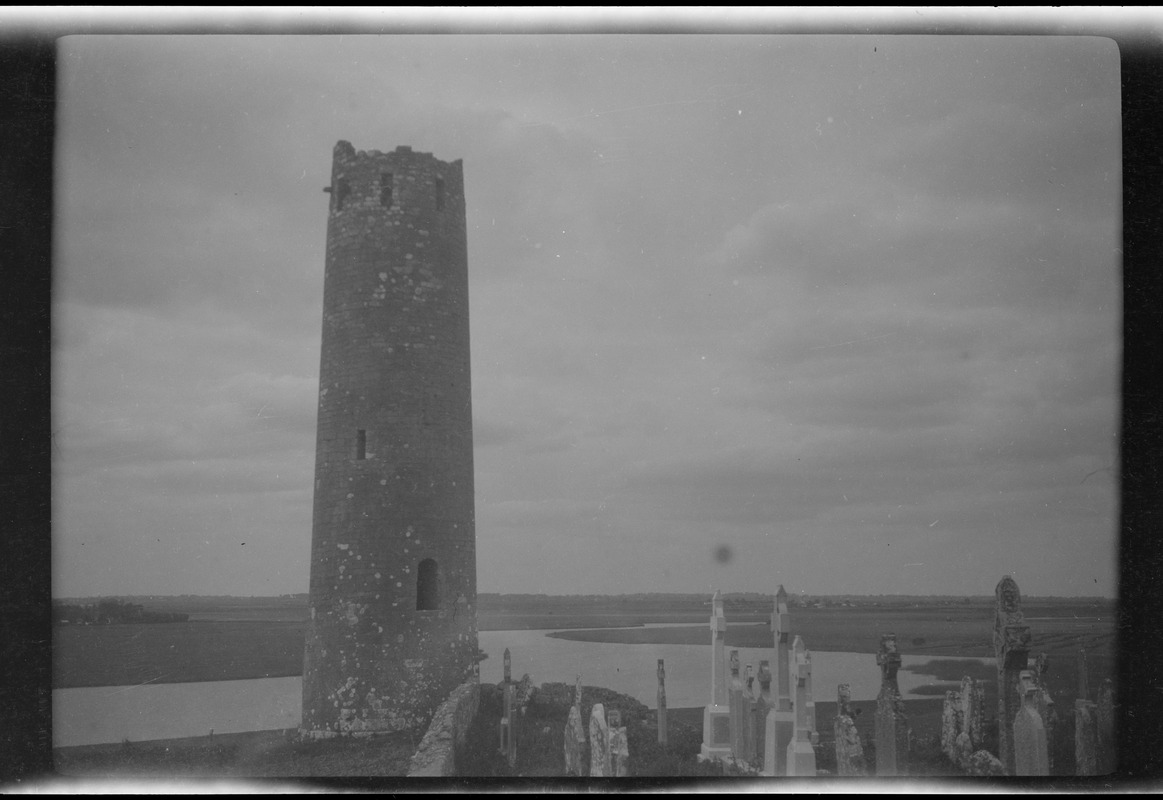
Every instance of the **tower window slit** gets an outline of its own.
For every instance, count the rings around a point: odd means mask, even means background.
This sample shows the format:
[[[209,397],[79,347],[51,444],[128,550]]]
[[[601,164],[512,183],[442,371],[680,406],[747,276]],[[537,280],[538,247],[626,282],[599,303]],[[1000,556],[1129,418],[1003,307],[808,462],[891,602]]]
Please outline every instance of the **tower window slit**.
[[[384,172],[381,176],[381,203],[383,206],[390,207],[393,201],[393,174]]]
[[[444,180],[438,176],[435,181],[436,201],[436,210],[443,210],[444,206]]]
[[[348,182],[345,178],[338,178],[336,182],[336,190],[333,195],[335,198],[335,207],[336,211],[341,210],[347,197],[350,193],[350,186]]]
[[[366,431],[363,429],[358,429],[356,433],[355,452],[354,459],[363,460],[366,458]]]

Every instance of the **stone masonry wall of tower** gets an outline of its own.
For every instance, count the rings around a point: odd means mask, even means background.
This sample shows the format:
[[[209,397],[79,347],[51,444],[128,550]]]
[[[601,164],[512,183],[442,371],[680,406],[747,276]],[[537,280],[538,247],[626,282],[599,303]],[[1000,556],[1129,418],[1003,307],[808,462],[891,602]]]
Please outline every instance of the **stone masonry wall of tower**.
[[[334,149],[327,238],[310,582],[310,615],[304,660],[302,732],[313,737],[411,729],[425,725],[440,702],[473,672],[477,649],[474,503],[466,229],[462,162],[448,163],[401,146],[390,152],[359,151],[341,140]]]

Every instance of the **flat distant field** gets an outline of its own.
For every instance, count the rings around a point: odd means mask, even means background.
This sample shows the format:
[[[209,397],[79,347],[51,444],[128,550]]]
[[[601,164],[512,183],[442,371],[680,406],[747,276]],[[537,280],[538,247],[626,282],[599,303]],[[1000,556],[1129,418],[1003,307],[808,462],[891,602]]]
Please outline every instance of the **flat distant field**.
[[[933,608],[894,607],[797,609],[792,614],[792,633],[801,636],[810,651],[876,652],[882,633],[895,633],[901,653],[952,656],[993,657],[993,614],[990,608],[949,606]],[[1034,652],[1074,654],[1080,646],[1097,656],[1114,655],[1115,621],[1112,615],[1098,616],[1091,607],[1056,606],[1036,608],[1026,616],[1034,638]],[[709,644],[706,622],[695,625],[679,627],[608,630],[564,630],[549,635],[559,638],[580,641],[646,644]],[[729,624],[725,641],[729,647],[773,647],[772,633],[766,623],[755,624]]]
[[[157,624],[59,625],[54,627],[54,688],[282,677],[301,675],[307,608],[305,598],[166,598],[145,604],[148,609],[192,614],[190,622]],[[600,642],[707,644],[709,604],[702,598],[659,599],[506,597],[483,597],[477,621],[480,630],[547,629],[562,638]],[[810,651],[876,652],[881,632],[896,632],[902,654],[992,657],[992,604],[925,606],[904,604],[864,607],[796,608],[791,611],[792,631],[802,636]],[[1075,658],[1079,646],[1085,647],[1097,674],[1112,674],[1115,655],[1114,605],[1056,602],[1023,606],[1034,637],[1033,653],[1048,652],[1057,663]],[[766,622],[770,614],[770,601],[727,603],[729,647],[769,647],[773,643]],[[644,628],[645,623],[692,623],[678,627]]]

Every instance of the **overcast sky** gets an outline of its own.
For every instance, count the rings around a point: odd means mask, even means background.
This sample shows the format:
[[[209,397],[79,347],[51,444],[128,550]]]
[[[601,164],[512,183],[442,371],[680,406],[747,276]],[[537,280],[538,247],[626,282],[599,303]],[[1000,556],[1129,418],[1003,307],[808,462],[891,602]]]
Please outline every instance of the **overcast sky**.
[[[512,36],[72,37],[60,42],[54,301],[54,594],[272,594],[307,591],[330,151],[340,138],[368,151],[404,145],[464,164],[468,225],[479,591],[547,593],[752,592],[988,594],[1006,572],[1029,594],[1116,595],[1121,327],[1119,55],[1114,42],[1100,38],[668,35],[516,35]]]

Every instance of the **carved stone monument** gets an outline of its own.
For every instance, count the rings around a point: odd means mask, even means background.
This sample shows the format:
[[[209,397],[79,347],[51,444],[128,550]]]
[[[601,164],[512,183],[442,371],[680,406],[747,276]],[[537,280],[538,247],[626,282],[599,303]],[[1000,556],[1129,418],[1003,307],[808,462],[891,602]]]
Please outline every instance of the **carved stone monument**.
[[[609,729],[603,704],[597,702],[592,708],[589,726],[590,754],[590,777],[612,777],[609,747]]]
[[[896,634],[890,633],[882,635],[876,659],[881,671],[881,688],[878,696],[875,722],[876,736],[876,775],[881,776],[907,775],[907,766],[909,739],[907,718],[897,679],[897,673],[901,664],[901,657],[897,649]]]
[[[627,732],[622,723],[620,711],[611,708],[608,717],[609,734],[608,751],[612,777],[626,777],[628,773],[629,756]]]
[[[1049,657],[1044,652],[1039,654],[1035,660],[1033,671],[1033,678],[1037,688],[1035,695],[1035,705],[1044,727],[1047,743],[1055,742],[1055,734],[1058,724],[1058,716],[1055,704],[1046,681],[1046,671]],[[1054,756],[1053,749],[1048,747],[1047,751],[1048,769],[1053,773],[1054,765]]]
[[[1081,776],[1089,776],[1098,774],[1097,763],[1098,748],[1097,731],[1097,706],[1094,702],[1080,698],[1075,700],[1075,774]]]
[[[838,684],[837,695],[837,713],[834,723],[834,729],[837,776],[857,776],[864,775],[864,755],[861,741],[854,721],[855,716],[851,707],[851,696],[849,683]]]
[[[965,675],[961,683],[960,694],[962,717],[962,725],[961,732],[967,734],[970,749],[973,753],[984,745],[984,684],[980,681]]]
[[[1020,590],[1011,576],[1005,575],[995,588],[996,608],[995,623],[993,635],[998,674],[998,709],[999,759],[1003,764],[1008,775],[1013,775],[1015,767],[1012,733],[1012,725],[1020,706],[1018,688],[1020,673],[1028,668],[1028,657],[1031,638],[1029,626],[1025,624],[1021,606]]]
[[[665,687],[665,672],[663,659],[658,659],[657,674],[658,683],[657,692],[657,720],[656,718],[658,743],[664,746],[667,744],[667,732],[668,728],[667,721],[667,705]]]
[[[516,741],[514,703],[514,685],[506,682],[503,686],[503,714],[500,724],[500,750],[510,767],[516,766]]]
[[[580,706],[576,705],[571,706],[564,734],[565,774],[580,777],[586,774],[583,758],[584,754],[586,738],[586,732],[582,722]]]
[[[773,706],[767,715],[764,737],[764,761],[763,774],[768,776],[787,775],[786,752],[794,734],[795,717],[792,704],[790,675],[791,643],[791,628],[786,593],[782,584],[776,593],[771,621],[775,651],[775,693]]]
[[[1115,771],[1117,764],[1114,713],[1114,693],[1112,681],[1108,678],[1102,681],[1099,689],[1097,707],[1097,727],[1099,751],[1098,764],[1098,774],[1105,775]]]
[[[744,760],[744,731],[743,685],[740,675],[740,664],[739,653],[738,649],[731,649],[729,660],[730,676],[728,689],[730,722],[731,752],[735,760]]]
[[[725,759],[731,757],[731,725],[726,667],[725,646],[726,621],[721,593],[717,590],[712,599],[712,614],[710,620],[712,641],[711,656],[711,703],[704,708],[703,741],[700,752],[699,760],[714,759]]]
[[[765,750],[765,733],[767,716],[772,707],[771,684],[773,679],[768,660],[761,660],[758,671],[756,700],[753,709],[754,743],[757,765],[762,769]]]
[[[1032,672],[1027,670],[1020,673],[1019,688],[1022,704],[1013,724],[1013,738],[1015,758],[1015,774],[1019,776],[1040,776],[1049,775],[1048,748],[1045,728],[1037,706],[1037,696],[1039,689]]]
[[[787,775],[793,777],[816,777],[815,756],[812,739],[813,729],[814,703],[809,694],[811,663],[810,653],[800,636],[796,635],[794,641],[792,651],[792,664],[794,671],[791,675],[795,692],[793,706],[795,717],[792,742],[787,747]]]

